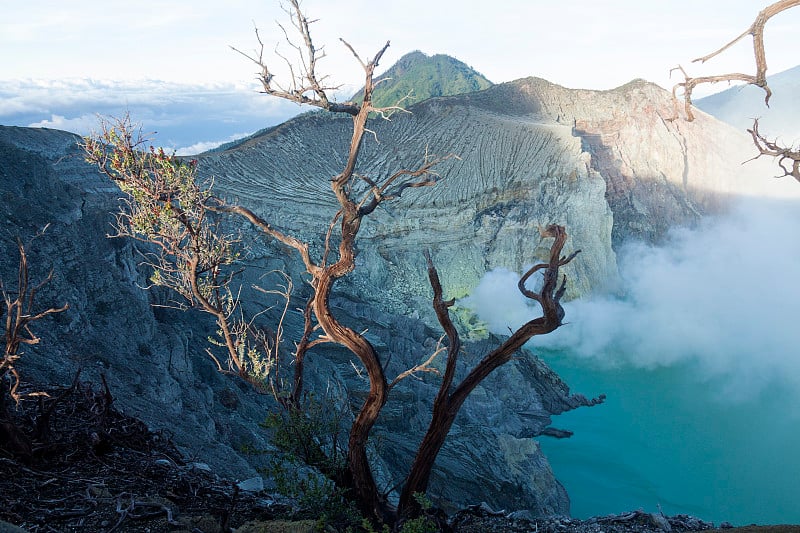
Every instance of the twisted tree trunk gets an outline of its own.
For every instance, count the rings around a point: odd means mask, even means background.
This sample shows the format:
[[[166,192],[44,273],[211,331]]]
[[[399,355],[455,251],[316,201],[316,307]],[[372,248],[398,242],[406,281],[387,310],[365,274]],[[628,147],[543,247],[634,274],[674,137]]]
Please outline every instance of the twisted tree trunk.
[[[363,512],[385,522],[391,520],[392,511],[380,496],[366,452],[366,446],[370,432],[387,400],[388,392],[387,381],[377,353],[374,348],[365,337],[338,322],[330,311],[329,298],[335,281],[354,269],[354,241],[355,233],[351,233],[340,243],[340,260],[333,265],[325,268],[314,278],[316,296],[313,302],[313,310],[319,324],[329,339],[342,345],[358,357],[366,370],[370,386],[368,394],[351,428],[348,443],[347,466],[347,483],[352,485]],[[346,216],[342,223],[343,227],[356,223]]]
[[[496,369],[510,361],[514,354],[532,337],[552,332],[560,326],[564,315],[560,301],[565,289],[565,279],[558,285],[559,268],[572,260],[578,251],[565,258],[560,255],[567,237],[564,227],[552,225],[547,227],[541,236],[555,238],[551,247],[549,262],[535,265],[519,281],[518,286],[523,295],[540,303],[544,315],[525,324],[511,335],[504,343],[484,357],[456,387],[453,382],[460,343],[459,336],[448,314],[448,309],[455,302],[443,300],[443,293],[438,274],[429,255],[427,255],[429,277],[434,293],[433,306],[449,340],[446,371],[433,407],[432,421],[419,447],[400,497],[398,514],[402,519],[418,515],[421,510],[418,503],[413,497],[415,493],[425,493],[429,483],[432,468],[459,411],[469,394],[489,375]],[[524,284],[531,275],[544,268],[544,282],[540,294],[527,289]]]

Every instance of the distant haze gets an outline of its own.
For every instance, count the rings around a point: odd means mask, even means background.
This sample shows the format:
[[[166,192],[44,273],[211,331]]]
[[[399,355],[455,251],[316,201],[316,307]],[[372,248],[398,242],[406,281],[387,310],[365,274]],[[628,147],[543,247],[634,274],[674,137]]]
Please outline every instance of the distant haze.
[[[120,82],[105,80],[67,79],[56,82],[31,81],[0,81],[0,124],[52,128],[85,135],[98,128],[100,116],[120,117],[129,112],[134,122],[140,124],[155,144],[190,154],[201,152],[228,141],[243,137],[263,128],[283,122],[301,111],[300,106],[258,93],[256,86],[225,84],[192,85],[154,81]]]
[[[318,48],[323,46],[327,57],[319,65],[335,84],[360,86],[363,81],[358,64],[338,39],[346,39],[366,60],[388,41],[392,42],[381,67],[387,68],[411,50],[455,56],[497,83],[534,75],[571,88],[609,89],[640,77],[668,88],[675,80],[668,71],[680,63],[694,73],[751,71],[753,56],[749,41],[742,43],[703,67],[689,61],[712,51],[746,30],[769,0],[676,0],[668,2],[560,0],[508,0],[492,3],[463,0],[413,0],[379,4],[366,0],[305,0],[302,5],[312,24]],[[196,85],[220,81],[239,83],[251,80],[257,70],[251,62],[230,51],[228,44],[249,52],[258,46],[252,27],[258,25],[268,54],[280,43],[285,56],[291,53],[275,21],[287,22],[279,0],[238,0],[234,2],[204,2],[177,0],[160,3],[157,9],[144,9],[140,4],[84,0],[80,2],[0,2],[0,53],[3,58],[2,78],[59,80],[70,77],[123,80],[155,79]],[[768,25],[765,39],[772,74],[797,65],[796,39],[800,10],[794,8],[775,17]]]
[[[256,65],[229,49],[231,44],[249,53],[257,52],[253,24],[259,27],[268,54],[277,46],[285,53],[287,48],[275,21],[287,21],[278,1],[243,0],[232,3],[173,1],[148,11],[137,4],[115,4],[113,9],[98,0],[75,2],[0,2],[0,54],[3,58],[0,82],[0,124],[51,127],[87,134],[97,113],[118,115],[127,111],[148,130],[160,132],[157,142],[190,154],[279,123],[301,110],[257,95]],[[754,69],[750,42],[744,42],[702,67],[689,61],[718,47],[746,29],[767,2],[760,0],[651,3],[625,0],[598,3],[575,0],[556,2],[514,0],[495,5],[449,0],[434,2],[414,0],[379,7],[365,0],[339,2],[307,0],[302,4],[310,18],[319,20],[311,27],[326,56],[319,67],[347,96],[364,83],[358,63],[338,39],[345,38],[367,59],[388,40],[392,42],[378,70],[382,72],[405,54],[417,49],[429,54],[444,53],[460,59],[496,84],[534,75],[568,87],[610,89],[641,77],[668,88],[680,79],[670,76],[670,69],[681,63],[694,75]],[[793,9],[770,20],[766,34],[770,74],[796,66],[796,29],[800,23],[800,9]],[[697,96],[719,89],[699,86]],[[279,71],[282,59],[273,63]]]
[[[763,89],[751,85],[730,87],[723,91],[695,101],[696,106],[708,113],[743,130],[753,127],[753,119],[759,118],[759,131],[771,140],[778,138],[783,144],[796,146],[800,140],[800,65],[786,71],[767,77],[772,93],[768,108],[765,104],[765,93]]]

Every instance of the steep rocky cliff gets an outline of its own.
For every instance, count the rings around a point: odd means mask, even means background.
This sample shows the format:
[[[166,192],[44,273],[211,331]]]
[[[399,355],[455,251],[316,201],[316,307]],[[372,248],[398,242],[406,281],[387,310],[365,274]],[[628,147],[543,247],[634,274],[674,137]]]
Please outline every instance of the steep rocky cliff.
[[[570,297],[614,287],[617,273],[615,250],[625,239],[636,238],[658,243],[672,226],[695,224],[703,215],[723,211],[737,195],[769,193],[771,182],[748,176],[763,171],[763,166],[742,163],[753,151],[748,137],[703,113],[692,123],[673,119],[675,111],[670,94],[654,85],[638,80],[611,91],[571,90],[531,77],[468,95],[432,99],[411,107],[411,115],[401,114],[371,126],[375,133],[365,144],[358,172],[377,179],[403,166],[414,167],[426,152],[460,156],[438,167],[442,180],[436,187],[411,191],[399,202],[389,205],[364,224],[361,243],[363,267],[353,278],[359,295],[406,315],[428,305],[419,297],[427,293],[421,250],[431,248],[451,296],[464,297],[487,271],[500,266],[517,271],[543,256],[537,228],[548,223],[565,224],[571,237],[565,248],[583,251],[568,269]],[[203,170],[214,177],[221,190],[310,242],[318,242],[334,212],[334,202],[326,180],[336,174],[345,154],[350,119],[309,114],[288,122],[227,151],[201,156]]]
[[[48,231],[28,244],[35,279],[53,267],[55,279],[39,297],[43,304],[70,302],[70,311],[34,325],[43,342],[27,348],[18,366],[26,383],[69,383],[80,369],[82,379],[99,383],[101,374],[107,377],[118,407],[147,421],[155,429],[165,430],[195,460],[208,463],[219,473],[241,479],[256,475],[256,469],[272,459],[267,433],[258,425],[274,405],[269,396],[255,394],[248,385],[220,374],[204,351],[214,326],[200,315],[150,305],[169,303],[167,294],[142,290],[148,274],[140,265],[139,246],[126,240],[107,239],[120,193],[82,160],[76,135],[52,130],[0,127],[0,216],[4,254],[0,254],[0,278],[14,281],[16,270],[13,239],[18,236],[27,241],[49,223]],[[537,358],[518,362],[478,391],[456,424],[433,481],[431,495],[457,507],[483,500],[493,506],[529,508],[540,515],[568,511],[568,499],[533,439],[550,425],[550,416],[588,403],[584,397],[571,395],[566,385]],[[427,355],[441,333],[413,317],[394,314],[368,304],[350,285],[333,298],[333,307],[342,320],[369,330],[370,338],[387,360],[390,372],[396,373]],[[409,381],[393,391],[391,400],[376,432],[376,468],[381,485],[393,485],[404,475],[427,420],[436,380]],[[358,405],[365,386],[345,352],[332,348],[315,350],[308,377],[310,386],[345,408],[345,420]],[[283,256],[267,245],[263,249],[265,259],[282,266]],[[491,341],[467,346],[472,355],[486,350]],[[286,324],[291,333],[299,327],[298,317],[292,314]],[[243,455],[243,448],[267,450],[267,455]],[[298,269],[289,261],[286,268]]]
[[[339,284],[332,306],[343,321],[367,333],[395,374],[429,354],[440,334],[431,313],[421,250],[431,249],[449,297],[466,296],[488,270],[502,266],[518,271],[544,256],[548,244],[540,241],[538,227],[550,223],[565,224],[571,237],[564,251],[584,250],[568,268],[570,297],[614,286],[617,274],[615,248],[627,238],[662,239],[670,226],[693,224],[703,215],[721,210],[736,196],[769,186],[765,180],[750,188],[740,164],[750,151],[747,137],[701,113],[696,122],[672,121],[673,104],[665,91],[640,80],[607,92],[569,90],[532,77],[469,95],[431,99],[388,121],[375,120],[357,171],[374,179],[417,164],[426,152],[458,155],[438,168],[442,181],[435,187],[411,191],[364,222],[357,272]],[[28,238],[49,222],[51,227],[29,247],[38,273],[53,267],[57,278],[42,297],[71,303],[71,309],[48,324],[37,325],[44,343],[28,350],[20,367],[26,380],[68,383],[79,367],[87,380],[106,374],[121,407],[174,434],[175,441],[220,472],[240,478],[251,476],[265,457],[244,457],[236,451],[244,446],[271,449],[258,423],[272,403],[237,381],[218,374],[203,350],[212,325],[199,316],[150,306],[167,300],[163,293],[141,291],[148,273],[141,270],[133,242],[105,239],[119,193],[83,162],[74,136],[63,132],[0,127],[0,215],[3,249],[10,250],[13,236]],[[532,437],[547,431],[551,415],[588,403],[575,395],[540,361],[530,354],[498,372],[469,399],[439,460],[430,495],[460,505],[483,500],[495,507],[528,508],[537,513],[566,512],[569,502]],[[339,171],[349,139],[349,119],[306,114],[224,151],[200,156],[202,171],[215,177],[218,190],[319,248],[335,208],[327,181]],[[376,466],[380,483],[390,486],[403,475],[425,423],[436,380],[408,380],[394,390],[376,432]],[[315,389],[329,392],[337,403],[357,405],[365,387],[346,353],[330,347],[314,351],[307,377]],[[248,253],[250,261],[301,275],[299,265],[273,244],[257,238]],[[14,277],[15,256],[0,254],[0,277]],[[467,360],[484,352],[494,339],[484,339],[466,346]],[[298,328],[298,317],[290,314],[288,330]]]
[[[383,322],[376,316],[421,317],[433,325],[421,251],[431,248],[449,297],[466,296],[487,271],[502,266],[519,272],[524,266],[543,258],[546,248],[538,237],[538,227],[553,222],[567,226],[570,237],[565,250],[584,250],[568,268],[570,297],[615,287],[617,274],[615,250],[628,238],[658,243],[673,226],[696,224],[702,216],[723,211],[740,195],[770,193],[770,185],[762,167],[740,165],[753,152],[748,137],[702,113],[693,123],[676,117],[673,102],[667,91],[640,80],[611,91],[570,90],[533,77],[466,95],[428,100],[387,121],[376,120],[371,126],[375,134],[365,143],[357,172],[377,180],[403,167],[414,168],[425,153],[459,155],[438,168],[442,181],[435,187],[411,191],[399,201],[388,205],[365,222],[360,237],[360,262],[357,271],[339,286],[347,294],[355,317],[353,327]],[[227,150],[201,156],[201,167],[229,197],[249,206],[276,225],[319,247],[336,205],[327,183],[345,161],[351,119],[309,113]],[[519,420],[491,428],[502,442],[496,447],[508,458],[529,456],[535,464],[541,461],[530,440],[516,440]],[[389,337],[380,348],[407,366],[414,361],[416,345],[396,345]],[[511,376],[514,370],[502,370],[500,391],[528,386],[530,375]],[[481,410],[467,409],[472,418],[491,412],[498,399],[489,394]],[[273,251],[261,244],[252,249],[253,259],[273,257]],[[469,447],[459,426],[450,445]],[[481,471],[482,462],[471,463],[462,452],[457,463],[471,465],[468,471]],[[445,457],[440,463],[448,474],[461,470]],[[395,429],[391,407],[383,423]],[[394,449],[404,450],[408,443],[394,442]],[[535,435],[537,424],[531,424],[526,435]],[[452,477],[449,487],[465,488]],[[416,420],[403,411],[398,420]]]
[[[39,345],[25,347],[19,366],[23,381],[38,384],[69,384],[80,370],[82,379],[99,384],[101,374],[105,374],[120,408],[173,435],[177,443],[214,466],[221,473],[237,477],[255,476],[255,470],[233,449],[245,435],[256,444],[269,446],[256,427],[266,404],[248,389],[216,373],[212,362],[201,356],[210,325],[200,318],[163,308],[153,308],[150,303],[166,303],[165,295],[142,290],[148,274],[140,269],[137,248],[131,241],[107,238],[121,192],[83,161],[77,135],[61,131],[0,126],[0,271],[0,278],[14,291],[18,258],[14,241],[18,236],[27,246],[33,282],[42,279],[52,267],[54,279],[37,298],[44,305],[69,303],[70,310],[33,325],[34,332],[43,339]],[[44,234],[30,241],[46,226]]]

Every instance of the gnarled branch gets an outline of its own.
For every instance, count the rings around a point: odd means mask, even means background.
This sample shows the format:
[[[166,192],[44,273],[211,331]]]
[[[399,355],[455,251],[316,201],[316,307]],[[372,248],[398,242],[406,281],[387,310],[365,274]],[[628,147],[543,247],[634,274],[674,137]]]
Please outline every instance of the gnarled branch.
[[[437,347],[425,361],[405,370],[396,376],[388,386],[389,391],[401,381],[409,377],[414,377],[420,379],[417,375],[419,373],[430,373],[439,375],[440,371],[436,367],[431,366],[437,357],[448,349],[442,343],[443,338],[440,338],[437,343]]]
[[[0,279],[0,319],[3,319],[3,355],[0,361],[0,394],[5,394],[5,378],[7,374],[11,375],[12,383],[8,392],[12,399],[17,402],[23,397],[18,392],[20,377],[15,365],[22,355],[20,351],[20,346],[39,344],[40,338],[31,330],[31,324],[40,320],[50,315],[66,311],[70,306],[66,303],[59,307],[50,307],[39,311],[35,310],[35,298],[38,292],[53,279],[52,269],[41,282],[34,286],[30,286],[28,259],[23,242],[17,239],[17,245],[19,256],[18,277],[16,290],[10,290]],[[0,406],[4,399],[0,397]]]
[[[460,345],[460,340],[447,310],[453,302],[443,300],[441,283],[428,253],[426,256],[430,280],[434,294],[433,304],[438,318],[449,339],[448,360],[444,378],[434,403],[432,420],[419,447],[407,480],[400,497],[399,508],[402,517],[414,516],[419,510],[412,494],[426,491],[433,464],[460,409],[466,399],[477,386],[496,369],[510,361],[513,355],[534,336],[550,333],[560,326],[564,315],[560,302],[565,289],[565,278],[558,285],[559,269],[570,262],[578,253],[560,256],[567,237],[565,229],[557,225],[550,225],[541,231],[542,237],[553,238],[548,262],[534,267],[527,272],[520,283],[520,292],[540,303],[543,315],[528,322],[517,330],[498,347],[483,357],[468,373],[458,386],[452,383],[456,359]],[[524,283],[533,273],[544,269],[543,284],[539,293],[525,288]]]
[[[399,198],[406,189],[413,188],[429,187],[437,184],[440,176],[432,168],[451,158],[460,159],[453,153],[443,157],[430,156],[426,153],[421,166],[416,169],[402,169],[397,171],[381,183],[377,183],[364,176],[358,176],[370,186],[370,190],[358,204],[359,213],[363,216],[370,214],[383,202]]]
[[[690,77],[680,65],[672,70],[679,70],[683,73],[685,80],[673,86],[673,96],[677,102],[677,88],[683,88],[684,107],[687,120],[691,121],[695,118],[691,108],[692,103],[691,99],[694,88],[698,85],[706,83],[716,83],[722,81],[740,81],[760,87],[765,91],[765,103],[768,107],[772,92],[768,86],[766,77],[767,65],[764,44],[764,28],[767,21],[779,13],[796,6],[800,5],[800,0],[780,0],[770,5],[761,11],[749,28],[737,37],[719,49],[704,56],[693,60],[693,62],[704,63],[722,53],[748,35],[753,36],[753,46],[757,72],[753,75],[740,73],[735,73],[697,77]]]
[[[754,119],[754,123],[752,128],[747,130],[751,135],[755,145],[760,152],[754,159],[764,155],[777,158],[778,164],[784,173],[781,177],[790,176],[800,182],[800,149],[793,149],[790,145],[789,147],[781,146],[776,140],[770,141],[758,131],[758,119]]]
[[[327,76],[318,76],[317,71],[317,62],[325,57],[324,50],[315,46],[311,37],[310,26],[316,20],[309,20],[300,9],[299,0],[290,0],[290,6],[285,9],[295,30],[301,35],[303,41],[302,45],[295,44],[289,36],[287,31],[282,25],[277,24],[283,32],[288,45],[295,51],[297,58],[296,63],[276,52],[286,63],[290,73],[288,83],[283,86],[275,79],[275,75],[264,58],[264,43],[256,27],[255,32],[259,47],[256,53],[249,54],[233,46],[231,48],[258,66],[260,70],[258,78],[262,86],[263,93],[297,103],[314,106],[328,111],[346,113],[354,116],[358,114],[361,106],[352,102],[337,103],[331,100],[329,93],[338,90],[339,86],[328,85],[325,83]],[[361,60],[350,45],[342,40],[366,70],[368,65]],[[387,42],[379,55],[389,46]],[[377,64],[378,57],[373,61]],[[300,71],[295,72],[296,66]]]

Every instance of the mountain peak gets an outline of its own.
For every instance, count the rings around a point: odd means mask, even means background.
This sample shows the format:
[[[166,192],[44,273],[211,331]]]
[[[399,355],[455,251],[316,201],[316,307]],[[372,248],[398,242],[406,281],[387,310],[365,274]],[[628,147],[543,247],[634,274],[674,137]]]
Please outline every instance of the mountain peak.
[[[403,105],[407,106],[432,97],[457,95],[482,90],[492,86],[491,82],[483,75],[459,60],[444,54],[427,55],[418,50],[406,54],[382,74],[376,77],[376,87],[373,98],[373,104],[377,107],[393,106],[404,97]],[[363,88],[352,97],[354,101],[361,101]]]

